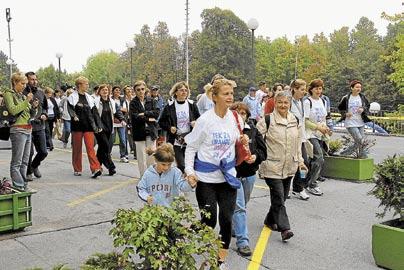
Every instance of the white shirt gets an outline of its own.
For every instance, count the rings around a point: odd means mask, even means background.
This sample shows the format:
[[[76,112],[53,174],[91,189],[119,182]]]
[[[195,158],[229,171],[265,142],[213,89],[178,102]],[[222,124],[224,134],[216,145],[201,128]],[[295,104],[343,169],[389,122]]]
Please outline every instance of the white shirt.
[[[53,117],[54,115],[54,106],[50,99],[48,97],[47,101],[48,105],[48,109],[47,112],[48,116]]]
[[[322,99],[321,98],[317,99],[313,99],[312,97],[308,97],[304,102],[304,117],[307,118],[314,123],[318,124],[322,124],[326,125],[326,121],[327,111]],[[312,138],[316,138],[320,139],[322,136],[320,132],[318,132],[308,129],[306,129],[306,138],[308,139]],[[310,99],[312,104],[310,109]]]
[[[182,134],[187,133],[190,131],[191,125],[190,127],[189,114],[189,105],[188,101],[186,101],[182,104],[181,104],[176,101],[175,102],[175,106],[177,121],[177,134]],[[174,145],[178,145],[181,146],[181,145],[176,139]]]
[[[267,95],[266,94],[265,92],[260,89],[257,91],[256,92],[256,96],[255,96],[259,102],[260,103],[261,103],[263,96]]]
[[[348,108],[347,112],[352,113],[352,117],[346,117],[345,122],[345,127],[360,127],[364,126],[364,123],[362,119],[361,114],[359,111],[360,108],[362,108],[362,101],[359,95],[356,96],[350,95],[348,102]]]
[[[208,97],[205,92],[203,95],[202,93],[202,95],[197,103],[197,105],[200,115],[201,115],[207,111],[213,108],[214,106],[214,104],[212,100],[208,98]]]
[[[212,108],[198,118],[192,132],[185,137],[185,141],[187,144],[185,155],[185,172],[187,175],[196,174],[200,182],[211,183],[221,183],[225,182],[224,176],[220,170],[209,173],[205,173],[194,171],[194,164],[195,154],[197,154],[199,160],[217,165],[218,165],[223,158],[230,162],[235,159],[235,143],[240,136],[235,117],[229,109],[223,118],[219,117]],[[236,171],[234,167],[228,172],[234,176],[236,176]],[[239,121],[242,126],[243,121],[240,116]]]
[[[293,97],[290,111],[298,118],[299,122],[299,129],[301,137],[301,141],[303,142],[307,142],[306,135],[305,123],[303,105],[301,100],[295,100]]]

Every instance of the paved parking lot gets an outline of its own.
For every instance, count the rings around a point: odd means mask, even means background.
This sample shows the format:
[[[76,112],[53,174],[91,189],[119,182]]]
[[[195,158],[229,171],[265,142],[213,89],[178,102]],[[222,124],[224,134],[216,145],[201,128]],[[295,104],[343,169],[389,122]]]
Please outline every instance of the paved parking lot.
[[[66,263],[76,270],[88,256],[97,252],[109,252],[113,250],[112,240],[108,233],[111,227],[110,222],[118,208],[140,208],[143,204],[137,196],[135,187],[138,175],[136,162],[132,160],[130,164],[116,163],[118,172],[114,177],[104,176],[97,180],[91,179],[87,159],[83,157],[84,172],[81,177],[73,176],[70,160],[71,154],[69,149],[61,149],[59,143],[55,142],[57,149],[50,153],[41,169],[43,177],[31,183],[31,187],[39,191],[32,196],[33,212],[33,226],[20,233],[0,234],[0,269],[14,270],[41,267],[48,269],[58,263]],[[251,247],[256,249],[253,258],[244,258],[237,255],[234,241],[232,242],[229,260],[230,269],[240,270],[249,269],[364,269],[378,269],[374,264],[371,252],[371,225],[380,221],[375,218],[378,202],[366,193],[373,187],[371,183],[357,183],[335,180],[328,180],[320,185],[325,194],[321,197],[311,197],[309,201],[302,201],[292,197],[287,203],[288,213],[295,236],[287,243],[281,242],[279,233],[263,229],[263,219],[269,207],[269,192],[264,181],[258,179],[248,208],[248,212]],[[11,150],[0,150],[0,176],[7,176]],[[187,196],[195,204],[194,193]],[[403,146],[404,139],[398,138],[398,143]],[[117,149],[114,149],[114,157],[118,156]],[[389,152],[382,155],[393,154]]]

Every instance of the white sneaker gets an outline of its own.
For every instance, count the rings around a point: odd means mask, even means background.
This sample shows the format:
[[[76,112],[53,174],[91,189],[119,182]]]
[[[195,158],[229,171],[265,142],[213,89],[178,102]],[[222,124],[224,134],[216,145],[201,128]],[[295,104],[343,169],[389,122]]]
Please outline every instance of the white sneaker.
[[[292,191],[292,194],[302,200],[308,200],[310,197],[304,189],[300,192],[298,192]]]
[[[119,160],[123,163],[129,163],[129,160],[125,157],[123,157]]]
[[[307,188],[307,191],[312,194],[318,196],[322,196],[323,194],[323,193],[319,187],[312,188],[308,187],[310,188]]]

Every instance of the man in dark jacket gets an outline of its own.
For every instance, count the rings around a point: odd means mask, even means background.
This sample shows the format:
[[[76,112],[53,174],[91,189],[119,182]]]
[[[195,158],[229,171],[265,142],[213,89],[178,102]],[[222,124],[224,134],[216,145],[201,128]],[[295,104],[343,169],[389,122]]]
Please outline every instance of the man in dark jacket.
[[[25,74],[28,80],[28,84],[24,90],[24,96],[31,92],[34,96],[33,101],[38,101],[39,103],[38,109],[36,114],[31,121],[32,127],[32,141],[29,162],[27,170],[27,181],[33,181],[32,172],[38,179],[42,176],[39,170],[39,167],[42,161],[46,158],[48,154],[46,146],[45,122],[47,119],[47,115],[48,105],[47,100],[42,89],[38,88],[38,81],[37,77],[35,73],[31,71]],[[32,159],[34,152],[34,146],[36,153],[34,159]]]
[[[152,156],[148,152],[155,149],[157,134],[157,119],[160,113],[155,100],[145,96],[146,84],[144,81],[137,81],[134,86],[136,96],[131,100],[129,107],[129,112],[131,119],[133,140],[136,146],[136,156],[137,156],[139,172],[141,177],[149,165],[152,165],[154,161]]]

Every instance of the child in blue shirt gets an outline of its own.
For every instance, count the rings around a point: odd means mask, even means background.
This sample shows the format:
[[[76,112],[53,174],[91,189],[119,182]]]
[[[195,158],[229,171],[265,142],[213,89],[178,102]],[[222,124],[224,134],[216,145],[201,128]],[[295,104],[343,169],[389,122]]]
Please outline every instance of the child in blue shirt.
[[[143,175],[137,186],[138,195],[141,199],[149,204],[155,204],[164,206],[168,206],[173,200],[173,198],[179,196],[180,191],[186,192],[192,190],[192,188],[196,186],[196,182],[191,179],[187,180],[182,177],[182,172],[176,167],[171,167],[172,163],[174,162],[175,156],[172,144],[165,143],[159,146],[154,153],[156,164],[150,166]]]

